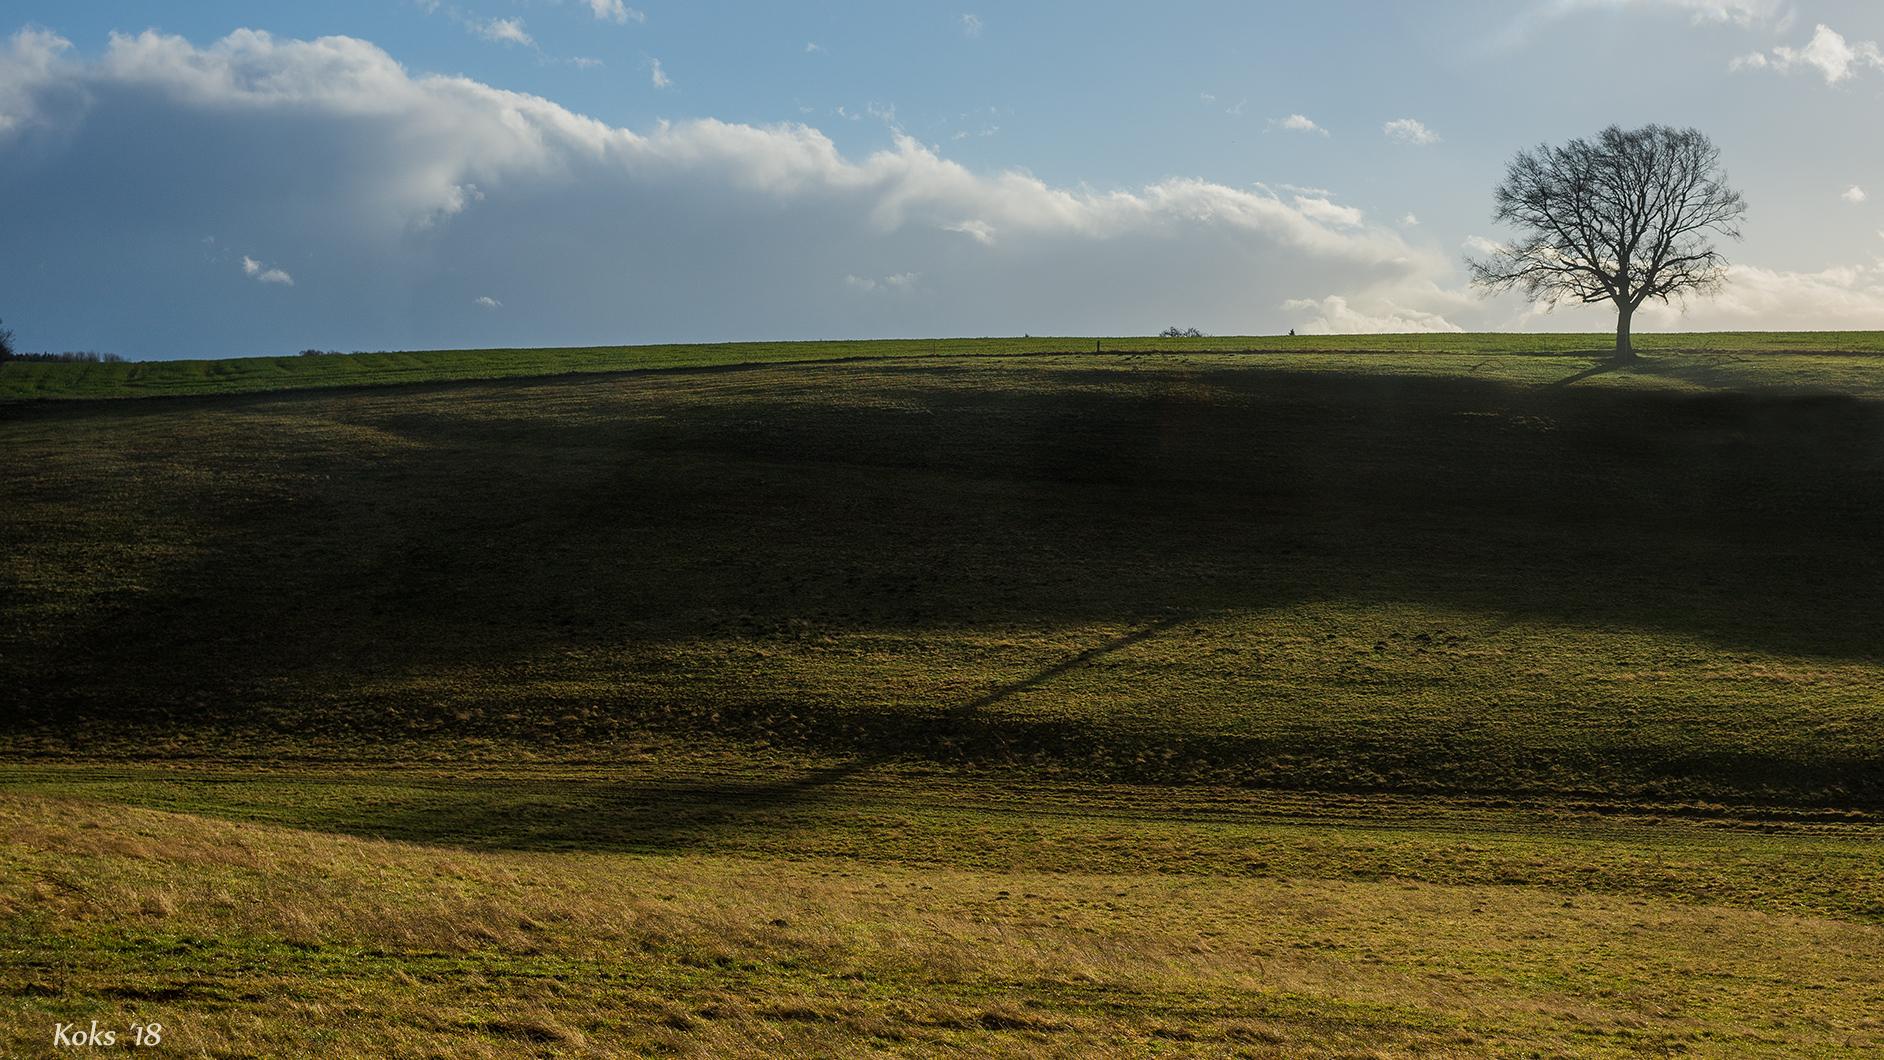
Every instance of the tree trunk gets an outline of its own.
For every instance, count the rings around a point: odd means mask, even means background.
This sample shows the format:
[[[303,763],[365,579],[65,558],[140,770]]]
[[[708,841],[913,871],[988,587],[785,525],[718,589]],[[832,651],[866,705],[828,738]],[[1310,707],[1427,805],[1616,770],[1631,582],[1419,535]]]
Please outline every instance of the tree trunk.
[[[1631,322],[1633,307],[1625,303],[1618,302],[1618,319],[1616,335],[1616,361],[1629,361],[1635,359],[1631,339]]]

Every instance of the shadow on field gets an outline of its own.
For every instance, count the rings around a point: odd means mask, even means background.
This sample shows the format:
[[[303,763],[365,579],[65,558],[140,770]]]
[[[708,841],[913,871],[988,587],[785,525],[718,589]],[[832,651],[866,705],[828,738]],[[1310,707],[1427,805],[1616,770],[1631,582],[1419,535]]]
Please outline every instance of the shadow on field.
[[[1591,354],[1599,359],[1599,363],[1579,372],[1547,385],[1546,389],[1561,389],[1590,378],[1600,375],[1608,374],[1629,366],[1624,362],[1619,361],[1612,355],[1606,360],[1602,360],[1599,354]]]
[[[951,713],[952,719],[958,721],[966,719],[1019,693],[1038,687],[1055,678],[1088,664],[1105,655],[1141,643],[1184,622],[1194,620],[1196,616],[1179,616],[1156,622],[1140,630],[1114,638],[1099,646],[1085,650],[1064,661],[1045,668],[1027,678],[1007,684],[956,708]]]
[[[332,743],[451,734],[577,745],[653,729],[812,741],[839,754],[942,754],[948,727],[1194,615],[1372,603],[1690,638],[1736,651],[1829,661],[1884,661],[1884,587],[1877,548],[1884,515],[1884,424],[1874,403],[1841,397],[1571,387],[1604,365],[1536,390],[1479,380],[1241,367],[874,362],[179,400],[9,407],[0,426],[18,469],[0,485],[0,546],[11,559],[0,615],[0,686],[21,705],[0,726],[19,746],[76,747],[88,740],[174,752],[262,735]],[[974,644],[949,657],[993,660],[949,685],[931,651],[952,639],[996,642],[1099,627],[1139,630],[1108,644],[1064,646],[1011,663]],[[1077,721],[1046,720],[1025,745],[1086,755]],[[1303,735],[1303,755],[1367,743],[1368,731]],[[1736,766],[1766,776],[1790,761],[1776,750],[1768,763]],[[976,729],[992,755],[1015,742]]]

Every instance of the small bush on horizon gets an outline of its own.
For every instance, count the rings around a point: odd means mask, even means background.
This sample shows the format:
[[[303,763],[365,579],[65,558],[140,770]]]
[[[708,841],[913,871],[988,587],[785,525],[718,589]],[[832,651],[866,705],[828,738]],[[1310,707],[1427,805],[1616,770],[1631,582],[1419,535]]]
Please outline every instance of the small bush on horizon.
[[[1180,329],[1176,326],[1172,326],[1159,333],[1159,337],[1170,338],[1198,338],[1205,337],[1201,331],[1194,327]]]

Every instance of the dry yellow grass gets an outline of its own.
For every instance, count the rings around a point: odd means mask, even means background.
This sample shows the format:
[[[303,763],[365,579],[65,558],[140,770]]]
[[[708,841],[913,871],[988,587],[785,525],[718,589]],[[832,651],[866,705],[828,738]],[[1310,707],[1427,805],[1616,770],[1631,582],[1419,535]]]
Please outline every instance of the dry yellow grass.
[[[1884,1045],[1883,930],[1871,925],[1625,896],[1583,896],[1532,888],[1262,878],[919,869],[828,859],[485,853],[334,836],[72,800],[0,796],[0,1040],[9,1056],[71,1055],[50,1045],[54,1021],[117,1028],[156,1020],[178,1056],[722,1056],[1709,1057],[1853,1056]]]

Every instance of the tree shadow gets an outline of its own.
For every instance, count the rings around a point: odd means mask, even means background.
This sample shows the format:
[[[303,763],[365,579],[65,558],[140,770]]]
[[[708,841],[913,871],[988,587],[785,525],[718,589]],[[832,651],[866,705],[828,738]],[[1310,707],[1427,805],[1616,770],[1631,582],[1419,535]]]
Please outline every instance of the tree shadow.
[[[33,477],[28,459],[2,523],[14,549],[69,564],[71,584],[123,567],[138,583],[81,607],[16,590],[17,622],[0,632],[0,683],[17,697],[0,730],[19,738],[248,740],[254,732],[340,741],[486,735],[567,745],[648,729],[749,738],[788,714],[810,719],[789,735],[852,771],[756,783],[742,805],[805,801],[893,756],[998,760],[1022,750],[1071,758],[1091,743],[1077,720],[996,717],[991,708],[1176,624],[1171,615],[1272,612],[1330,600],[1673,635],[1757,653],[1859,663],[1884,659],[1884,578],[1874,554],[1884,495],[1884,422],[1874,401],[1568,387],[1614,366],[1601,364],[1550,387],[1255,367],[1146,369],[860,364],[9,410],[40,438],[113,438],[116,448]],[[871,698],[872,669],[837,652],[821,658],[831,682],[796,686],[759,661],[743,671],[726,660],[817,640],[878,637],[918,646],[952,636],[1103,627],[1138,630],[976,695],[906,704]],[[1359,748],[1369,735],[1329,731],[1304,737]],[[182,527],[169,547],[151,548],[150,527]],[[139,498],[131,515],[105,505],[119,495]]]
[[[1640,362],[1636,359],[1620,360],[1612,353],[1609,358],[1580,372],[1548,384],[1543,389],[1554,390],[1566,388],[1578,382],[1597,376],[1636,366]],[[1593,353],[1587,356],[1599,356]]]

